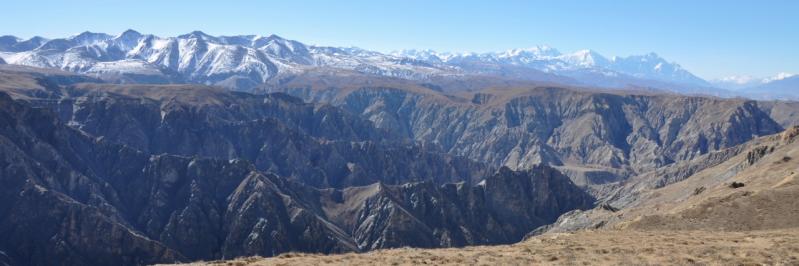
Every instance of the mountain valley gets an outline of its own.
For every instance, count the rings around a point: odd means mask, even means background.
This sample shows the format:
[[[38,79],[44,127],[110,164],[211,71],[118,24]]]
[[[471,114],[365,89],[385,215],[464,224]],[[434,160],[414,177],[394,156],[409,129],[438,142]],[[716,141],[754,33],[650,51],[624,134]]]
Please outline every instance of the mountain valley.
[[[707,81],[654,53],[609,58],[589,49],[566,54],[547,46],[482,53],[451,53],[428,50],[406,50],[384,53],[364,49],[310,45],[273,35],[214,36],[198,31],[167,38],[128,30],[118,35],[88,32],[57,39],[0,36],[0,265],[105,265],[145,265],[176,262],[197,265],[422,264],[797,264],[799,216],[799,164],[799,102],[793,101],[796,75],[747,83],[740,80]]]

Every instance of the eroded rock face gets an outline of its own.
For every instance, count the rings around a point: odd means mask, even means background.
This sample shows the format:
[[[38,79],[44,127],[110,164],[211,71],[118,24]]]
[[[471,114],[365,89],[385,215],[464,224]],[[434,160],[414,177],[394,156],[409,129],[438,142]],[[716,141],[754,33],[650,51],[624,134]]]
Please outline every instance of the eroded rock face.
[[[593,199],[586,193],[576,188],[569,179],[552,168],[542,166],[523,172],[515,172],[505,167],[476,185],[471,186],[460,183],[437,186],[431,182],[412,183],[392,186],[377,184],[365,187],[349,188],[342,191],[331,191],[324,195],[324,210],[330,214],[334,223],[341,224],[343,229],[352,233],[360,248],[367,249],[400,247],[410,245],[426,247],[441,247],[499,243],[512,243],[518,241],[528,232],[538,226],[552,222],[563,212],[575,209],[584,209],[593,205]],[[332,212],[344,209],[358,219],[346,220]]]
[[[607,184],[591,191],[615,209],[635,201],[639,191],[676,182],[741,152],[726,148],[780,129],[755,102],[691,97],[592,93],[563,89],[539,89],[512,95],[489,91],[468,97],[425,93],[381,87],[340,92],[303,90],[303,96],[340,105],[309,104],[284,94],[254,95],[193,86],[75,84],[73,77],[58,80],[38,79],[36,90],[9,90],[28,104],[0,97],[0,165],[3,172],[0,190],[0,248],[12,262],[27,264],[49,264],[39,257],[63,258],[66,264],[130,264],[224,258],[252,255],[270,256],[289,251],[330,253],[405,246],[442,247],[516,242],[533,229],[553,222],[564,212],[592,207],[595,200],[577,185]],[[661,178],[625,179],[645,171]],[[576,185],[557,169],[584,178]],[[591,227],[593,219],[574,219],[580,228]],[[704,161],[700,164],[680,164],[690,159]]]
[[[553,224],[536,229],[529,235],[535,235],[546,232],[564,232],[592,228],[633,228],[630,224],[644,225],[637,229],[672,228],[699,230],[735,230],[774,227],[781,228],[788,227],[792,220],[784,216],[794,204],[783,199],[794,198],[786,195],[795,192],[794,190],[781,190],[784,185],[792,183],[795,170],[790,154],[796,150],[794,143],[799,127],[791,127],[781,133],[757,138],[740,145],[708,153],[692,160],[679,162],[632,178],[605,188],[605,197],[599,200],[595,208],[587,211],[576,210],[565,213]],[[667,207],[671,204],[689,205],[690,212],[675,211]],[[745,192],[733,195],[725,193],[746,187]],[[747,198],[753,193],[766,196]],[[704,217],[704,222],[694,217]]]
[[[753,101],[670,95],[657,95],[591,92],[560,88],[533,88],[526,90],[484,90],[472,96],[451,96],[447,98],[437,93],[398,87],[381,87],[378,82],[372,87],[339,89],[334,86],[320,88],[297,82],[271,88],[270,91],[282,91],[312,101],[326,102],[339,106],[374,122],[377,127],[403,133],[408,137],[421,142],[437,144],[446,152],[497,166],[507,166],[513,169],[523,169],[542,163],[557,166],[573,166],[570,171],[584,167],[593,168],[615,177],[602,179],[613,182],[679,161],[689,160],[706,153],[737,145],[756,137],[779,132],[782,128]]]
[[[98,145],[95,141],[61,125],[47,112],[36,110],[12,101],[6,94],[0,94],[0,166],[1,172],[0,185],[0,247],[12,261],[22,264],[45,265],[58,261],[64,264],[78,265],[93,264],[141,264],[186,259],[181,254],[136,232],[114,206],[121,203],[119,196],[109,184],[94,174],[93,166],[100,155],[116,154],[115,160],[132,161],[142,155],[134,151]],[[106,169],[113,169],[113,165],[105,165]]]
[[[255,165],[240,159],[225,160],[164,154],[153,155],[101,138],[95,138],[63,124],[48,109],[32,108],[0,93],[0,164],[2,171],[0,178],[0,248],[10,262],[44,266],[55,260],[68,265],[103,264],[127,265],[223,258],[251,255],[271,256],[288,251],[323,252],[363,251],[379,248],[404,246],[439,247],[516,242],[529,230],[554,220],[560,212],[576,208],[588,208],[594,200],[553,168],[543,167],[518,173],[504,168],[477,184],[447,183],[442,180],[400,185],[374,184],[362,187],[319,189],[294,180],[259,171]]]
[[[463,181],[475,182],[494,171],[494,167],[464,158],[447,154],[431,145],[417,144],[392,132],[374,127],[371,122],[329,105],[307,104],[296,98],[281,94],[259,96],[241,93],[234,93],[202,87],[178,88],[141,86],[113,86],[94,88],[100,85],[82,85],[82,87],[53,87],[47,97],[30,100],[37,105],[55,110],[62,120],[88,134],[137,149],[150,154],[170,154],[228,159],[244,159],[254,163],[259,170],[272,172],[317,187],[331,187],[340,188],[356,185],[367,185],[378,181],[393,184],[432,179],[438,184]]]

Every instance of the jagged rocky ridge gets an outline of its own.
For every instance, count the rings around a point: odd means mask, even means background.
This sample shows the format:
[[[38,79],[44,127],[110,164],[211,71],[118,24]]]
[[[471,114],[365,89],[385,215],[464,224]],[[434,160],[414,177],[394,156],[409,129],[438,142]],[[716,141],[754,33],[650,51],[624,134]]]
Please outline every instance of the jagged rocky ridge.
[[[599,184],[615,182],[677,162],[692,159],[707,153],[744,143],[754,137],[776,133],[783,129],[753,100],[696,97],[640,92],[596,92],[550,86],[527,88],[513,88],[485,89],[467,93],[444,94],[417,84],[372,79],[371,83],[351,84],[332,76],[314,75],[266,87],[266,91],[281,91],[312,101],[329,103],[358,114],[374,123],[377,127],[400,133],[419,142],[435,144],[448,153],[499,166],[521,169],[540,163],[553,165],[568,173],[579,184]]]
[[[227,92],[212,88],[192,87],[172,87],[93,85],[78,85],[62,88],[58,86],[45,90],[52,94],[45,98],[29,99],[34,103],[56,111],[64,121],[86,133],[129,146],[150,154],[168,154],[249,160],[260,170],[269,171],[317,187],[342,187],[371,184],[378,181],[394,184],[431,179],[438,183],[464,181],[474,183],[497,168],[455,156],[450,156],[427,146],[414,144],[389,132],[371,127],[371,123],[330,106],[303,103],[295,98],[279,94],[260,96]],[[205,102],[193,102],[197,94]],[[125,94],[141,95],[134,98]],[[48,94],[39,90],[37,94]]]
[[[64,264],[141,264],[254,255],[269,256],[288,251],[323,252],[356,251],[411,245],[433,247],[517,242],[528,230],[555,220],[560,213],[573,209],[590,207],[594,200],[556,170],[543,166],[518,173],[505,168],[489,174],[490,167],[400,142],[402,138],[384,142],[372,139],[395,139],[379,129],[359,129],[359,134],[348,134],[349,128],[338,128],[337,133],[314,131],[326,124],[312,118],[332,116],[325,120],[359,119],[279,95],[256,96],[199,88],[186,95],[179,87],[163,88],[169,94],[147,95],[148,86],[110,86],[99,92],[91,85],[75,85],[72,78],[33,75],[36,82],[27,84],[27,89],[7,90],[21,100],[16,102],[3,93],[0,99],[2,185],[0,211],[0,247],[13,263],[41,265],[57,259]],[[341,146],[365,145],[368,149],[345,150],[351,158],[367,158],[364,167],[383,156],[382,172],[360,172],[336,182],[317,182],[299,173],[289,179],[259,170],[258,158],[245,160],[230,158],[248,156],[244,149],[252,143],[237,145],[231,140],[252,135],[236,133],[253,131],[278,135],[274,138],[250,138],[269,146],[289,137],[293,143],[323,150],[326,143],[349,143]],[[190,148],[179,141],[185,137],[202,144],[220,142],[233,153],[212,155],[216,148]],[[202,142],[201,131],[212,130],[219,139]],[[287,110],[305,115],[292,121],[292,115],[269,116]],[[303,164],[265,170],[300,171]],[[24,84],[29,77],[7,77],[3,79]],[[232,109],[224,97],[232,97],[240,107]],[[334,176],[325,167],[317,166],[325,177]],[[423,164],[408,171],[397,166]],[[303,149],[293,155],[314,157]],[[224,105],[232,112],[212,111]],[[258,102],[249,107],[240,98]],[[192,156],[170,155],[162,152],[174,152]],[[247,118],[264,122],[242,123]],[[358,121],[347,121],[345,125],[358,125]],[[120,126],[104,128],[104,124]],[[371,185],[350,187],[362,183]]]

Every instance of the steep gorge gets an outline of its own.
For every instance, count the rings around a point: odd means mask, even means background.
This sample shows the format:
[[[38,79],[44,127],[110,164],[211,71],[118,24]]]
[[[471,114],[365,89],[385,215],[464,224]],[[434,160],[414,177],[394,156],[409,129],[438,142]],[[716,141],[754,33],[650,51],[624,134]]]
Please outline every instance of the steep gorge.
[[[55,259],[69,265],[102,264],[132,265],[256,255],[271,256],[290,251],[329,253],[404,246],[441,247],[518,242],[528,231],[555,220],[561,213],[578,208],[590,208],[595,200],[555,169],[545,166],[523,171],[498,168],[444,153],[370,126],[369,122],[330,106],[306,104],[285,95],[254,96],[198,87],[165,86],[161,87],[77,84],[34,76],[14,76],[17,86],[2,88],[18,100],[0,92],[1,189],[0,194],[0,249],[11,264],[45,265]]]
[[[295,78],[282,84],[267,87],[265,91],[280,91],[311,101],[329,103],[360,115],[374,123],[376,127],[400,133],[419,142],[434,144],[447,153],[498,166],[522,169],[542,163],[555,166],[568,173],[578,184],[587,185],[615,182],[677,162],[692,159],[707,153],[743,143],[755,137],[776,133],[783,129],[753,100],[696,97],[642,92],[600,92],[569,88],[552,87],[484,89],[469,93],[444,94],[412,83],[392,81],[374,81],[370,84],[341,84],[341,80],[322,75]]]

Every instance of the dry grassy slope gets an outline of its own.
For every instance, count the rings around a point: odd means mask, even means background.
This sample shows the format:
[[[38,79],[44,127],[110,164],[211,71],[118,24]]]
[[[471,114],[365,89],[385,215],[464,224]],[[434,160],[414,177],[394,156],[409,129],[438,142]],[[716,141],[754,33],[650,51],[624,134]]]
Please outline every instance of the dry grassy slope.
[[[233,94],[223,88],[200,85],[189,84],[167,85],[150,85],[146,84],[136,85],[124,85],[101,83],[94,83],[96,80],[83,76],[70,73],[64,73],[56,71],[46,71],[32,68],[12,69],[0,67],[0,90],[9,94],[12,98],[25,100],[38,99],[57,99],[65,97],[99,96],[109,94],[124,95],[129,97],[142,98],[157,101],[165,101],[174,100],[182,103],[196,105],[223,105],[230,102]]]
[[[400,249],[380,250],[367,253],[331,255],[289,253],[272,258],[249,257],[226,261],[197,262],[186,265],[425,265],[635,265],[756,265],[760,264],[773,265],[796,265],[799,261],[799,230],[786,230],[739,232],[720,234],[703,231],[584,231],[576,233],[564,233],[543,235],[515,245],[469,247],[457,249]]]
[[[12,98],[17,99],[45,98],[62,93],[59,91],[53,91],[52,88],[59,87],[59,85],[67,85],[82,82],[99,82],[99,80],[84,76],[58,70],[37,68],[14,65],[0,65],[0,90],[9,94]]]
[[[799,144],[796,140],[799,128],[795,127],[780,134],[766,137],[757,145],[722,164],[702,171],[681,182],[654,191],[637,209],[629,211],[629,215],[636,215],[631,220],[622,222],[618,226],[640,229],[718,230],[735,231],[777,229],[799,227],[799,182],[797,178],[799,171]],[[731,187],[732,182],[744,183],[745,187],[735,188]],[[647,214],[654,208],[655,214]],[[729,176],[730,171],[738,174]]]
[[[546,232],[563,232],[587,228],[679,229],[684,230],[719,230],[730,231],[774,229],[795,227],[799,226],[799,188],[795,180],[799,170],[799,144],[796,140],[799,129],[795,127],[778,134],[758,138],[744,144],[709,154],[690,161],[683,162],[633,178],[609,194],[614,195],[604,201],[619,211],[613,211],[600,207],[586,211],[576,211],[563,215]],[[746,186],[735,189],[730,187],[732,182],[740,182]]]

